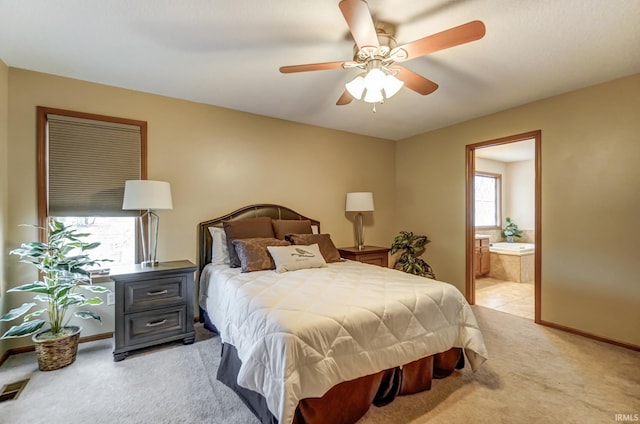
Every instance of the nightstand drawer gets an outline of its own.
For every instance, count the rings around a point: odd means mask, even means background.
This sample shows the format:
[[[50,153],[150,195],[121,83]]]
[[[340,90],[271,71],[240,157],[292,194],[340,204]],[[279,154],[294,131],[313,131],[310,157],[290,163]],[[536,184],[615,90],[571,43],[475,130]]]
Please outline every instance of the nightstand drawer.
[[[124,309],[126,313],[145,311],[151,309],[183,303],[186,301],[186,289],[187,279],[183,276],[175,276],[130,282],[126,284],[124,296],[125,300]]]
[[[388,267],[388,253],[390,249],[385,247],[369,246],[365,246],[361,249],[354,247],[339,248],[338,250],[342,258],[384,267]]]
[[[185,304],[171,308],[167,308],[146,312],[125,315],[125,341],[127,345],[133,345],[143,343],[157,339],[180,334],[186,332],[186,321],[187,309]]]
[[[357,260],[360,262],[365,263],[376,265],[383,267],[388,267],[388,260],[386,252],[384,255],[378,254],[360,255]]]

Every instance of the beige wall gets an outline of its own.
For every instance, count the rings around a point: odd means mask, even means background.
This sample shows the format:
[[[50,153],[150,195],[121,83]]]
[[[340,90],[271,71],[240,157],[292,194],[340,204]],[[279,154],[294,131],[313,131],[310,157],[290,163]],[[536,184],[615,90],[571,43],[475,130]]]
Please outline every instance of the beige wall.
[[[0,314],[6,312],[6,301],[7,297],[5,290],[7,285],[6,280],[5,262],[7,257],[8,247],[6,241],[7,234],[8,212],[8,109],[8,85],[9,69],[1,59],[0,62],[0,244],[1,248],[0,259]],[[0,357],[5,351],[5,344],[4,340],[0,340]],[[0,334],[3,334],[8,325],[3,322],[0,325]]]
[[[396,157],[396,196],[398,220],[406,228],[426,233],[432,240],[427,249],[427,259],[439,277],[464,290],[465,266],[465,145],[540,129],[542,133],[542,247],[542,319],[547,321],[618,341],[640,345],[640,287],[638,273],[638,240],[640,236],[640,141],[640,73],[632,76],[543,100],[397,142]],[[421,169],[419,181],[416,181],[416,169]]]
[[[36,221],[35,148],[35,106],[40,105],[145,120],[149,123],[149,178],[171,181],[175,210],[162,212],[160,260],[196,259],[196,223],[250,203],[278,202],[319,220],[338,245],[353,245],[352,224],[343,211],[346,191],[373,190],[376,210],[367,222],[367,244],[388,245],[401,228],[429,235],[426,257],[440,278],[464,290],[464,233],[464,145],[538,129],[542,129],[542,269],[542,319],[619,341],[640,345],[640,287],[636,273],[637,240],[640,235],[639,206],[640,168],[635,163],[640,155],[638,111],[640,107],[640,75],[580,90],[397,142],[361,136],[237,112],[231,110],[0,66],[0,154],[0,193],[0,215],[6,224],[2,239],[7,280],[15,284],[34,277],[32,271],[6,258],[7,250],[36,235],[26,234],[17,224]],[[11,307],[23,301],[11,295]],[[415,169],[422,169],[418,182]],[[9,298],[2,292],[0,302]]]
[[[321,221],[322,231],[330,233],[337,246],[353,245],[353,224],[344,213],[345,196],[348,191],[373,191],[376,209],[367,223],[366,241],[370,244],[390,245],[393,235],[390,231],[394,210],[394,142],[254,115],[211,106],[17,69],[9,68],[9,113],[11,125],[9,129],[9,246],[16,246],[30,236],[17,224],[36,222],[35,116],[37,105],[143,120],[148,122],[148,178],[170,181],[172,188],[174,210],[161,212],[160,241],[158,256],[160,260],[188,259],[196,262],[196,226],[198,222],[219,216],[245,205],[264,202],[286,205],[300,213]],[[29,270],[10,264],[9,275],[12,282],[31,277]]]

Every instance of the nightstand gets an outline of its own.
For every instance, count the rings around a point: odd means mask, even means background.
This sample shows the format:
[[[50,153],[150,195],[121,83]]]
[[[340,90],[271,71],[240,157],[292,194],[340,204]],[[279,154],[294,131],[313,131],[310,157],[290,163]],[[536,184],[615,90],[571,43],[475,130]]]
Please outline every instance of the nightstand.
[[[347,259],[380,266],[384,267],[388,267],[388,253],[391,248],[372,246],[363,246],[365,247],[361,250],[356,247],[346,247],[338,249],[341,257]]]
[[[112,269],[110,277],[115,283],[115,347],[113,353],[114,361],[120,361],[126,358],[130,351],[163,343],[182,339],[184,344],[194,343],[195,337],[193,322],[193,295],[194,273],[197,267],[189,261],[162,262],[156,267],[144,267],[139,264]]]

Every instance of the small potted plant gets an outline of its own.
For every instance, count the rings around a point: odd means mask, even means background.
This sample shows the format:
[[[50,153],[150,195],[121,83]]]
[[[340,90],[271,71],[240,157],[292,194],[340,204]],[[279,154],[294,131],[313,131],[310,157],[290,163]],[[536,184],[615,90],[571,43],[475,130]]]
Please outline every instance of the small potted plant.
[[[94,293],[105,293],[110,291],[105,287],[92,285],[89,268],[103,261],[91,260],[86,252],[97,247],[100,243],[85,243],[79,239],[89,235],[80,233],[58,221],[51,220],[48,225],[48,237],[46,242],[24,242],[19,249],[11,250],[10,254],[19,256],[21,262],[32,264],[39,270],[39,280],[12,288],[7,292],[35,292],[34,300],[40,303],[45,307],[30,312],[37,303],[29,302],[0,316],[0,321],[10,321],[23,316],[23,322],[10,328],[0,339],[14,338],[32,335],[32,339],[36,345],[40,370],[46,371],[61,368],[74,362],[77,351],[77,344],[81,327],[68,325],[70,317],[67,313],[71,307],[76,317],[101,321],[100,316],[90,311],[77,309],[86,306],[99,305],[103,303],[100,297],[86,297],[83,291]],[[44,331],[40,331],[46,324],[49,326]]]
[[[514,238],[522,238],[522,231],[518,229],[518,226],[512,221],[510,217],[506,217],[506,224],[502,231],[502,236],[506,238],[507,242],[514,242]]]
[[[394,241],[391,247],[391,252],[392,256],[398,252],[402,252],[395,264],[394,268],[408,273],[434,279],[436,278],[432,269],[428,263],[419,257],[425,250],[425,245],[431,241],[425,235],[414,235],[413,232],[401,231],[399,235],[395,237]]]

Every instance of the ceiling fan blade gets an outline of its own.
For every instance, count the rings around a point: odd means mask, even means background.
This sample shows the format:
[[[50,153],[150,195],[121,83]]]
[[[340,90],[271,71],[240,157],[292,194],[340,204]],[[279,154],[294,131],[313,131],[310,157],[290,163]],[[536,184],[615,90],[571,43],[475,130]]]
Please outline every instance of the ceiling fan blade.
[[[485,35],[486,30],[484,24],[480,21],[473,21],[423,38],[398,47],[393,50],[390,55],[395,62],[401,62],[413,59],[417,57],[480,39]]]
[[[322,70],[344,69],[345,61],[340,61],[338,62],[330,62],[310,64],[283,66],[279,68],[281,73],[291,73]]]
[[[349,27],[351,33],[359,49],[366,47],[372,47],[376,50],[380,47],[375,27],[367,3],[363,0],[343,0],[339,3],[339,7]]]
[[[439,86],[435,83],[420,75],[408,69],[401,66],[393,66],[391,69],[399,71],[395,76],[399,79],[403,81],[406,87],[422,95],[426,95],[431,93],[435,91]]]
[[[344,105],[348,104],[354,99],[352,95],[351,95],[346,89],[336,103],[336,105]]]

